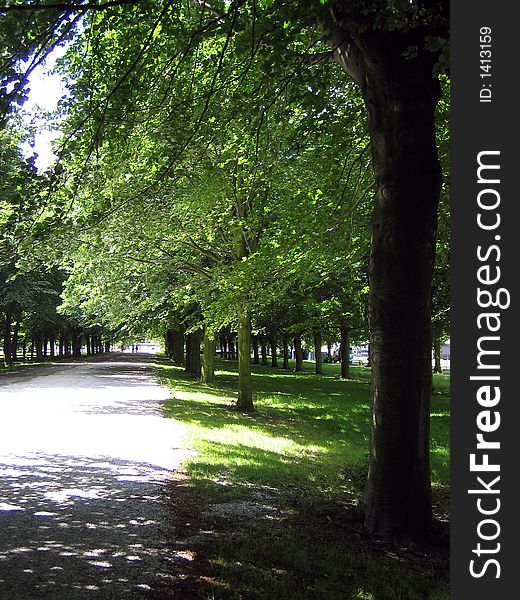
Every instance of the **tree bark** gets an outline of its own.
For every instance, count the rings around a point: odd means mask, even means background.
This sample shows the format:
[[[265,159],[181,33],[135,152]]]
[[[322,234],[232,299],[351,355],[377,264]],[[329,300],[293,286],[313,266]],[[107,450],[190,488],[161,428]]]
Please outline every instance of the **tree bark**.
[[[82,332],[78,329],[74,329],[72,332],[73,355],[76,359],[81,357],[82,343]]]
[[[12,333],[12,324],[13,316],[11,310],[6,310],[5,314],[4,327],[4,338],[3,342],[4,362],[5,366],[11,369],[13,368],[12,353],[11,347]]]
[[[392,44],[395,38],[388,34],[374,37],[371,44],[373,71],[366,71],[365,100],[369,115],[368,119],[375,179],[375,206],[372,221],[372,236],[369,270],[370,287],[368,305],[372,370],[372,407],[369,473],[361,504],[365,527],[372,532],[422,536],[431,530],[432,520],[429,453],[429,431],[431,380],[431,286],[435,249],[436,219],[441,177],[435,139],[434,114],[439,95],[439,85],[432,75],[433,59],[422,58],[407,60],[403,58],[403,43]]]
[[[239,375],[237,408],[242,411],[247,412],[254,412],[251,366],[251,324],[249,311],[244,307],[240,307],[238,313],[238,365]]]
[[[267,346],[266,344],[264,335],[260,336],[261,357],[261,365],[266,366],[268,365],[267,354]]]
[[[228,359],[229,358],[228,353],[227,336],[222,334],[221,339],[221,343],[222,353],[221,357],[224,359]]]
[[[236,357],[237,354],[235,346],[233,339],[234,338],[230,335],[228,338],[228,358],[231,360],[236,360],[237,356]]]
[[[204,332],[203,351],[202,378],[202,382],[208,384],[213,384],[215,379],[214,368],[214,361],[216,345],[216,341],[214,337],[210,336],[207,331]]]
[[[294,342],[295,357],[296,363],[295,367],[295,371],[303,371],[303,352],[301,342],[301,333],[294,334],[293,344]]]
[[[278,367],[277,354],[277,342],[276,335],[273,333],[269,335],[269,341],[271,352],[271,366],[274,367]]]
[[[350,356],[349,334],[349,330],[347,326],[343,324],[340,328],[340,350],[341,372],[341,378],[345,379],[350,377],[350,368],[349,360]]]
[[[321,350],[322,344],[322,337],[320,332],[316,331],[314,333],[314,340],[315,362],[315,370],[316,374],[322,374],[323,370],[323,358]]]
[[[175,329],[171,328],[167,330],[165,335],[166,353],[169,358],[177,365],[182,366],[184,363],[184,332],[182,328],[179,327]]]
[[[17,359],[18,349],[19,334],[20,324],[20,320],[21,319],[17,318],[14,328],[13,333],[11,346],[11,350],[12,364],[16,363]]]
[[[202,333],[203,332],[199,329],[187,335],[187,361],[186,370],[199,378],[201,377],[201,363],[200,348]]]
[[[186,335],[186,346],[185,371],[190,373],[191,369],[191,363],[192,357],[191,348],[192,340],[192,336],[190,333]]]
[[[253,353],[253,364],[257,365],[258,364],[260,363],[259,357],[259,353],[258,336],[256,335],[252,337]]]
[[[184,349],[185,341],[185,335],[183,329],[179,329],[175,331],[173,343],[173,360],[176,365],[180,366],[184,365],[185,361],[185,353]]]
[[[286,336],[284,336],[283,341],[283,364],[282,368],[285,370],[289,370],[289,352],[288,341]]]

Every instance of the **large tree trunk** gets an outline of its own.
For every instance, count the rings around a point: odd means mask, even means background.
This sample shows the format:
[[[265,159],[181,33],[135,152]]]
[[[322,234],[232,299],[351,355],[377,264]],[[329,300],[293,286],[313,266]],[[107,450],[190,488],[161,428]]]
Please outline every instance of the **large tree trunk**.
[[[321,350],[322,344],[322,337],[320,332],[316,331],[314,333],[314,341],[315,363],[315,370],[316,374],[321,374],[323,371],[323,358]]]
[[[388,33],[371,39],[374,69],[366,72],[365,102],[368,108],[375,183],[375,206],[372,221],[372,236],[369,272],[370,286],[368,306],[372,370],[372,408],[369,474],[361,505],[365,527],[372,532],[423,535],[431,530],[432,522],[429,452],[429,429],[431,382],[431,281],[434,261],[437,207],[440,190],[440,170],[435,141],[434,114],[439,95],[439,84],[432,76],[432,60],[418,59],[405,60],[402,56],[404,46]]]
[[[341,372],[341,378],[345,379],[350,377],[349,361],[350,355],[349,333],[349,329],[346,325],[342,324],[340,330],[340,350]]]
[[[294,342],[295,358],[296,363],[295,367],[295,371],[303,371],[303,352],[301,342],[301,333],[294,334],[293,344]]]
[[[244,307],[240,307],[238,314],[238,338],[237,342],[238,350],[238,368],[239,372],[237,408],[242,411],[249,412],[254,412],[253,399],[251,364],[251,324],[249,311]]]
[[[208,384],[213,384],[215,379],[214,368],[214,361],[216,345],[216,341],[214,336],[210,336],[207,331],[204,332],[203,351],[202,378],[202,382]]]

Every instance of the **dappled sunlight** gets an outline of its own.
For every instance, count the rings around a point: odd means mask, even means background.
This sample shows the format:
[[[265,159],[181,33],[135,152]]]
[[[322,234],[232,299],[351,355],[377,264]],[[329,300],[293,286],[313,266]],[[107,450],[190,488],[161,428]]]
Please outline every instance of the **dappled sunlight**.
[[[223,443],[233,447],[240,440],[239,444],[254,449],[268,450],[273,453],[289,456],[298,456],[307,453],[314,453],[323,452],[324,448],[311,443],[303,444],[297,442],[287,437],[281,437],[252,429],[247,425],[230,424],[221,428],[207,428],[207,441]]]
[[[368,458],[370,423],[370,389],[367,368],[355,369],[360,378],[343,380],[335,375],[317,376],[311,373],[302,377],[270,367],[254,366],[255,414],[244,414],[234,409],[236,398],[235,364],[230,363],[220,370],[227,374],[212,386],[202,385],[185,374],[180,368],[172,369],[159,363],[158,370],[166,375],[173,392],[172,400],[166,403],[168,414],[188,426],[190,444],[198,451],[187,463],[190,474],[198,481],[215,481],[227,472],[237,485],[274,485],[280,489],[290,486],[327,493],[358,494],[365,481]],[[432,442],[431,461],[433,482],[444,484],[449,476],[449,454],[446,449],[449,418],[449,397],[434,398],[432,426],[438,440],[438,447]]]
[[[170,395],[168,390],[157,385],[144,360],[127,359],[81,364],[26,381],[17,380],[0,388],[0,597],[28,600],[94,598],[154,598],[155,591],[167,589],[179,571],[178,561],[170,550],[173,537],[168,487],[171,473],[193,453],[185,448],[186,426],[176,420],[163,418],[163,403]]]
[[[103,589],[106,597],[134,597],[127,595],[140,590],[150,590],[172,577],[169,559],[169,536],[165,535],[170,527],[166,493],[163,483],[169,472],[150,464],[115,460],[111,457],[93,458],[50,454],[3,457],[2,462],[2,495],[15,510],[0,504],[0,527],[3,533],[0,545],[0,594],[9,589],[12,598],[53,598],[59,588],[59,597],[79,598],[77,591],[87,589]]]

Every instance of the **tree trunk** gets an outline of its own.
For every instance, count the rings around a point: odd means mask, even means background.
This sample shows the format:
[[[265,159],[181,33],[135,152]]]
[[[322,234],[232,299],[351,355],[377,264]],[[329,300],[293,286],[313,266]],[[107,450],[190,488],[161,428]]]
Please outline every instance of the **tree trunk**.
[[[171,329],[167,329],[164,335],[165,351],[166,356],[173,361],[174,355],[174,331]]]
[[[176,330],[176,335],[174,339],[173,354],[173,360],[176,365],[181,366],[185,363],[185,352],[184,348],[185,342],[185,335],[183,329]]]
[[[234,341],[232,337],[233,336],[229,336],[228,341],[228,354],[230,359],[235,361],[237,357],[237,353],[235,347]]]
[[[341,325],[340,330],[340,350],[341,372],[341,378],[345,379],[350,377],[349,360],[350,356],[349,333],[349,328],[345,325]]]
[[[201,377],[201,366],[200,347],[202,335],[202,331],[200,329],[187,335],[186,346],[186,370],[199,378]]]
[[[268,365],[267,354],[267,346],[265,341],[265,337],[262,335],[260,336],[261,356],[261,363],[264,367]]]
[[[184,331],[180,328],[175,329],[168,329],[165,335],[165,347],[166,355],[177,365],[182,366],[184,363]]]
[[[37,360],[41,360],[43,357],[43,342],[42,338],[39,333],[35,340],[36,350],[36,356]]]
[[[294,334],[294,341],[293,339],[295,354],[295,358],[296,362],[295,371],[303,371],[303,352],[301,342],[301,333]]]
[[[214,361],[216,345],[216,341],[214,337],[212,337],[205,331],[204,335],[203,348],[202,382],[208,384],[213,384],[215,379],[214,368]]]
[[[277,354],[277,341],[276,336],[274,333],[269,335],[269,341],[271,352],[271,366],[274,367],[278,367]]]
[[[185,366],[185,371],[187,372],[191,372],[191,366],[192,354],[191,349],[192,339],[192,335],[193,334],[189,333],[186,336],[186,345]]]
[[[285,370],[289,370],[289,350],[287,337],[284,336],[283,341],[283,367],[281,367]]]
[[[314,340],[315,362],[315,370],[316,374],[322,374],[323,370],[323,358],[321,350],[322,344],[322,337],[320,332],[316,331],[314,334]]]
[[[440,373],[442,372],[441,361],[441,343],[439,338],[435,339],[433,344],[434,354],[434,373]]]
[[[5,316],[4,327],[4,338],[3,342],[4,362],[5,366],[11,369],[13,368],[12,353],[12,322],[13,318],[11,310],[6,310]]]
[[[237,408],[242,411],[247,412],[254,412],[253,399],[251,364],[251,324],[249,311],[244,307],[240,307],[238,314],[238,368],[239,372]]]
[[[327,342],[327,361],[328,363],[332,363],[333,362],[332,357],[332,346],[330,342],[331,341]]]
[[[82,334],[80,330],[74,329],[72,332],[73,354],[74,358],[81,358],[82,342]]]
[[[221,338],[222,356],[223,359],[227,359],[229,358],[228,353],[227,336],[222,334]]]
[[[11,354],[13,366],[17,360],[18,348],[19,336],[20,322],[19,318],[15,321],[15,326],[13,332],[11,347]]]
[[[258,336],[254,335],[252,339],[253,351],[253,364],[258,365],[256,364],[260,364],[259,355],[259,353]]]
[[[373,215],[369,272],[370,287],[368,305],[372,369],[372,407],[369,473],[361,504],[365,526],[369,531],[381,533],[404,533],[414,536],[424,535],[431,530],[432,520],[429,451],[429,431],[431,380],[431,283],[434,259],[437,207],[440,190],[440,171],[435,139],[434,114],[439,95],[439,85],[432,75],[432,59],[405,60],[402,56],[403,46],[392,42],[398,39],[389,35],[373,38],[381,41],[373,55],[375,67],[366,74],[365,100],[368,110],[375,184],[375,206]]]

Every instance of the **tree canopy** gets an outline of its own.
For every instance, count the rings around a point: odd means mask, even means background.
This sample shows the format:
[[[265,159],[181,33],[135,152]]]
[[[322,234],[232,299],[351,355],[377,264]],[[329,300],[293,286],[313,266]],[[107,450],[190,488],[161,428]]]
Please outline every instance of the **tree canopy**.
[[[270,340],[272,350],[293,346],[299,367],[303,343],[321,357],[322,342],[340,342],[347,376],[349,341],[371,342],[373,410],[370,470],[361,509],[369,531],[425,534],[432,526],[428,453],[429,396],[431,391],[432,310],[435,340],[446,337],[448,329],[449,212],[447,205],[448,180],[441,178],[441,164],[446,170],[448,98],[444,95],[448,40],[448,3],[441,1],[238,0],[230,2],[187,0],[0,3],[0,38],[3,42],[0,99],[4,116],[22,102],[28,74],[58,45],[67,46],[58,68],[69,90],[59,107],[63,129],[55,149],[59,161],[45,177],[24,161],[11,127],[1,131],[7,140],[0,225],[6,234],[1,246],[5,353],[16,358],[14,328],[25,328],[39,354],[61,336],[60,349],[77,354],[85,341],[89,349],[106,349],[115,339],[124,342],[135,336],[164,337],[169,355],[212,382],[214,344],[221,339],[221,352],[239,353],[238,408],[254,411],[254,393],[250,372],[251,351]],[[201,337],[204,341],[203,368],[199,365]]]

